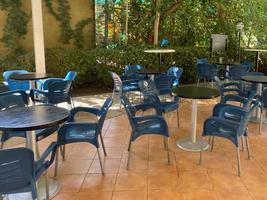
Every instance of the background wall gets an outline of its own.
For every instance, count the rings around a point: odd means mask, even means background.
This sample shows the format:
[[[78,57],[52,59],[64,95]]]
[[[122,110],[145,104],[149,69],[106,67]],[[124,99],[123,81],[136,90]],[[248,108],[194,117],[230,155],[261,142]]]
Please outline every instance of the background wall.
[[[43,17],[45,46],[46,48],[61,47],[73,47],[73,44],[65,45],[60,41],[60,22],[55,19],[55,18],[49,11],[43,0]],[[93,1],[83,0],[69,0],[71,11],[71,25],[73,29],[77,23],[81,20],[89,17],[94,19],[94,5]],[[33,35],[32,30],[31,7],[31,0],[23,0],[23,9],[29,15],[28,30],[27,34],[25,38],[19,41],[23,48],[29,51],[33,49]],[[84,48],[93,48],[95,44],[95,27],[94,23],[90,23],[84,30],[85,43]],[[3,35],[3,28],[6,22],[6,12],[0,10],[0,39]],[[6,50],[4,44],[0,41],[0,54],[5,54]],[[57,5],[53,2],[53,7],[57,10]]]

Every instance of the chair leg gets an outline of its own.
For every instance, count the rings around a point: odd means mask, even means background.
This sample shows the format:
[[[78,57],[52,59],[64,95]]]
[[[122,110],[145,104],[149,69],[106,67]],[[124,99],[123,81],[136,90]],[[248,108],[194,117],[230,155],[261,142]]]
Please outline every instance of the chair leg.
[[[261,133],[262,126],[263,116],[263,112],[261,107],[260,121],[259,128],[259,133]]]
[[[179,114],[179,110],[177,108],[177,125],[179,129],[180,127],[180,121]]]
[[[164,140],[166,143],[167,156],[168,160],[168,164],[169,166],[171,161],[170,160],[170,156],[169,143],[169,137],[164,137]]]
[[[164,145],[164,149],[167,150],[166,137],[164,135],[163,139]]]
[[[45,174],[45,185],[46,189],[45,187],[46,191],[46,200],[49,200],[49,186],[48,173],[46,169]]]
[[[238,145],[236,148],[237,159],[238,169],[238,176],[241,176],[241,169],[240,156],[240,149]]]
[[[100,165],[101,169],[102,175],[106,175],[105,174],[102,162],[99,150],[99,148],[97,148],[97,151]]]
[[[246,144],[248,156],[248,160],[252,159],[251,158],[251,154],[250,149],[249,139],[248,136],[245,136]]]
[[[65,157],[66,151],[65,145],[64,143],[62,150],[62,160],[65,161]]]
[[[100,136],[101,141],[104,154],[105,158],[107,155],[105,147],[103,138],[102,133],[101,131]]]
[[[203,143],[201,143],[201,145],[199,157],[199,165],[203,164],[202,163],[202,158],[203,154],[202,156],[203,152]]]
[[[244,140],[243,136],[240,137],[241,141],[241,151],[244,151]]]
[[[59,149],[56,150],[55,161],[55,166],[54,177],[56,177],[58,173],[58,169],[59,155]]]
[[[211,141],[210,150],[212,153],[214,146],[214,136],[211,136]]]
[[[128,171],[129,169],[130,160],[131,154],[131,139],[129,142],[128,150],[128,154],[127,167],[126,167]]]

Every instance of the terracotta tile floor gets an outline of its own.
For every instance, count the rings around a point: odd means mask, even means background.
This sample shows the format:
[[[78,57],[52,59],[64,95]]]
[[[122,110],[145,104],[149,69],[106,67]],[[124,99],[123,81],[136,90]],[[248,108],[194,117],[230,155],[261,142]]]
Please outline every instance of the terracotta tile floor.
[[[267,199],[267,127],[265,124],[260,135],[257,124],[250,123],[249,126],[252,155],[252,159],[248,161],[246,156],[246,152],[241,152],[242,176],[238,177],[236,174],[236,168],[235,151],[234,147],[229,141],[222,139],[215,139],[215,146],[213,152],[207,151],[203,153],[203,163],[200,167],[198,164],[199,153],[186,152],[181,150],[176,147],[175,140],[188,136],[191,128],[190,117],[191,119],[191,105],[190,101],[184,101],[180,109],[180,121],[181,127],[177,129],[176,118],[176,113],[171,113],[166,115],[171,135],[171,165],[167,165],[167,155],[163,148],[163,138],[156,136],[143,136],[133,143],[132,149],[133,153],[130,165],[130,171],[126,170],[127,150],[127,146],[130,133],[130,127],[126,114],[105,121],[103,133],[108,155],[105,159],[102,152],[106,175],[102,176],[95,148],[85,143],[67,145],[66,150],[66,161],[60,163],[58,179],[61,186],[60,192],[52,200],[87,200],[91,199],[102,200],[141,200],[145,199],[154,200],[241,200],[263,200]],[[202,130],[203,122],[210,114],[216,100],[204,101],[198,101],[198,120],[197,130],[199,137]],[[47,146],[49,142],[55,138],[52,137],[47,140],[41,142],[41,148]],[[50,171],[50,175],[53,176],[53,165]]]

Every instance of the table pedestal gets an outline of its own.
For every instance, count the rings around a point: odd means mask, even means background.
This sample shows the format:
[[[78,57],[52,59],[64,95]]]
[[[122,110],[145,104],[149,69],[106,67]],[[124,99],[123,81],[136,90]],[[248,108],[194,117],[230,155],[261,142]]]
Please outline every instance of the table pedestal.
[[[31,192],[26,192],[24,193],[20,193],[7,195],[4,199],[5,200],[32,200],[32,196]],[[48,179],[49,183],[49,199],[53,198],[59,191],[60,189],[59,182],[54,179],[50,178]],[[45,178],[43,175],[38,182],[38,200],[46,200]]]
[[[176,142],[176,145],[180,148],[187,151],[200,151],[201,149],[204,150],[208,149],[209,145],[206,141],[199,139],[196,138],[196,134],[197,118],[197,99],[193,99],[192,102],[191,122],[191,128],[192,126],[191,134],[191,138],[187,138],[181,139]]]

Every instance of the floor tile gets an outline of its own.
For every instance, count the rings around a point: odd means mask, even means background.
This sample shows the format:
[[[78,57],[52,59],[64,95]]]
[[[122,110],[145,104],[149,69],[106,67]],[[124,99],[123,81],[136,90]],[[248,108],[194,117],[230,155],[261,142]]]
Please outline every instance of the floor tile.
[[[146,200],[147,198],[147,190],[138,190],[134,191],[115,191],[113,194],[112,200],[127,200],[125,199],[130,200]]]

